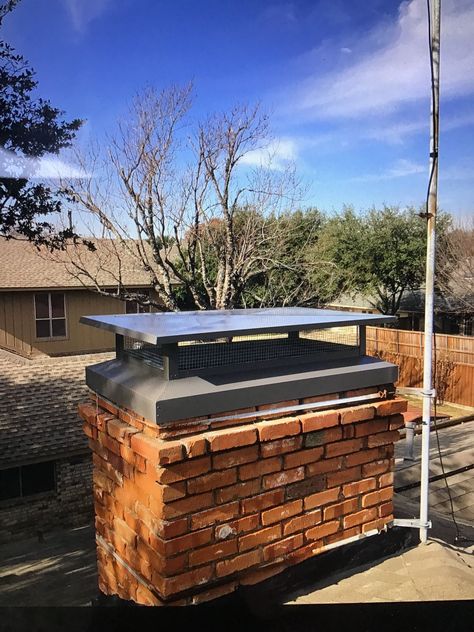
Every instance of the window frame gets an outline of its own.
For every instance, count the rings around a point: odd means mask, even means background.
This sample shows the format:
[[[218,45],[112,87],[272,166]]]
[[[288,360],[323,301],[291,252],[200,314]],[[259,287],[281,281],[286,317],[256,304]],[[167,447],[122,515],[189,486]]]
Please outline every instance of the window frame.
[[[34,338],[36,342],[48,341],[65,340],[69,339],[68,316],[66,296],[65,292],[38,291],[33,294],[34,329]],[[52,304],[51,297],[54,293],[56,295],[60,294],[63,296],[64,316],[59,318],[53,318],[52,313]],[[47,294],[48,298],[48,318],[37,318],[37,312],[36,297],[41,294]],[[65,335],[57,336],[52,335],[52,324],[53,320],[65,320]],[[38,336],[36,327],[37,321],[47,321],[49,324],[49,336]]]
[[[2,507],[8,504],[26,502],[55,495],[57,494],[58,481],[57,462],[54,460],[50,460],[46,461],[40,461],[32,463],[26,463],[21,465],[5,468],[5,470],[18,470],[20,495],[9,498],[0,499],[0,506]],[[53,469],[53,488],[29,494],[23,494],[23,487],[24,485],[22,469],[31,465],[44,464],[51,464]]]
[[[130,315],[144,313],[152,313],[151,310],[151,305],[147,305],[148,309],[149,310],[142,312],[138,310],[139,306],[139,305],[138,301],[124,301],[124,313]],[[150,289],[146,288],[145,289],[136,291],[137,294],[142,294],[147,297],[150,298],[150,293],[151,295]],[[136,305],[137,311],[129,312],[127,310],[127,306],[134,304]]]

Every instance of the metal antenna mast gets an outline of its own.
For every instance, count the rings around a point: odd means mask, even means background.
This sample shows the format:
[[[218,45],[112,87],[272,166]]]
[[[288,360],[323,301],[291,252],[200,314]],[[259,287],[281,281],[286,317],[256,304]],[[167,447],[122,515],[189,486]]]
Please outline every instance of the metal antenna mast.
[[[434,289],[435,253],[437,198],[438,174],[439,107],[439,73],[440,51],[440,0],[427,0],[429,26],[431,81],[431,114],[430,137],[430,173],[428,189],[426,214],[427,224],[427,242],[425,298],[424,345],[423,383],[423,399],[421,469],[420,526],[420,539],[423,544],[427,541],[428,533],[429,456],[429,451],[431,416],[431,405],[432,399],[435,395],[432,383],[432,356],[433,334]]]

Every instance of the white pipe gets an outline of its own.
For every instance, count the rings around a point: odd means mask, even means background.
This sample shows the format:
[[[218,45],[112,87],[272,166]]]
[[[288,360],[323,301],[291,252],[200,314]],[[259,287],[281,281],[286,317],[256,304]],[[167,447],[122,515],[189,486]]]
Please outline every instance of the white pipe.
[[[430,149],[430,174],[432,174],[428,195],[427,220],[427,243],[425,297],[424,346],[423,381],[423,398],[421,468],[420,512],[420,539],[422,543],[426,543],[428,538],[428,530],[426,526],[428,522],[429,474],[429,457],[432,387],[432,351],[433,329],[434,290],[435,246],[435,227],[437,203],[438,159],[437,161],[438,144],[439,88],[439,56],[440,34],[440,0],[429,0],[431,7],[431,42],[433,61],[433,84],[431,104]]]
[[[342,398],[310,403],[256,411],[238,414],[239,413],[218,417],[213,417],[206,421],[216,422],[227,421],[231,421],[239,419],[251,419],[255,417],[262,417],[275,414],[284,414],[299,411],[311,410],[319,408],[326,408],[341,404],[352,403],[360,403],[368,400],[383,399],[387,396],[385,391],[381,391],[372,394]],[[200,421],[196,424],[201,424],[204,422]]]

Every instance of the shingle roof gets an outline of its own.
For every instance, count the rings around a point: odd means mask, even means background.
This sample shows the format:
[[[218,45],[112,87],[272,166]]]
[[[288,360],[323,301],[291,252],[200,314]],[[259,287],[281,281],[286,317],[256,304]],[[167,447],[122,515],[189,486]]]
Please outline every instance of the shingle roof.
[[[92,354],[51,358],[46,356],[29,361],[0,350],[0,468],[18,465],[33,460],[46,459],[61,454],[87,450],[87,440],[82,431],[82,424],[77,412],[77,405],[88,397],[88,390],[85,384],[85,366],[112,358],[112,353]]]
[[[117,285],[118,267],[116,253],[119,248],[122,282],[126,287],[150,287],[150,276],[140,264],[139,260],[123,247],[119,247],[116,242],[108,239],[94,240],[96,251],[92,252],[82,245],[69,245],[66,252],[49,253],[45,248],[39,250],[27,241],[21,240],[0,238],[0,290],[39,288],[78,288],[90,285],[85,278],[83,283],[71,273],[74,269],[70,262],[72,258],[84,265],[97,279],[100,285],[104,287]],[[132,249],[135,243],[131,239],[128,245]]]

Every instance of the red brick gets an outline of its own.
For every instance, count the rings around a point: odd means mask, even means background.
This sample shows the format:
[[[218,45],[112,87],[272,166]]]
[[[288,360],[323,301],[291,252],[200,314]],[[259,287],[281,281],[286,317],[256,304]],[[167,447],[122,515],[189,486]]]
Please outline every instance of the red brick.
[[[122,538],[128,545],[134,546],[136,542],[136,534],[126,523],[126,522],[118,518],[114,518],[113,527],[114,533]]]
[[[153,461],[157,461],[158,459],[161,443],[159,440],[148,437],[142,433],[139,433],[132,435],[130,444],[132,449],[146,459]]]
[[[379,514],[381,517],[385,517],[390,516],[393,514],[393,502],[391,501],[380,505],[379,510]]]
[[[113,414],[107,413],[102,412],[98,414],[97,414],[95,418],[95,424],[97,428],[100,432],[106,432],[107,422],[110,420],[115,418]]]
[[[304,477],[304,467],[299,467],[291,470],[287,470],[273,474],[270,474],[263,477],[263,485],[264,489],[270,489],[302,480]]]
[[[315,463],[307,464],[306,469],[307,475],[310,476],[331,472],[337,471],[341,469],[343,461],[342,457],[336,457],[338,458],[325,459]]]
[[[361,476],[361,466],[357,466],[352,468],[346,469],[336,473],[331,473],[327,475],[327,484],[328,488],[329,488],[353,481],[359,479]]]
[[[81,418],[86,422],[90,424],[95,419],[97,408],[95,405],[88,403],[83,402],[78,405],[78,413]]]
[[[98,438],[99,442],[102,446],[116,455],[120,455],[120,450],[121,444],[117,441],[103,432],[98,432]]]
[[[369,478],[365,479],[344,485],[343,490],[344,497],[348,498],[352,496],[356,496],[375,489],[376,487],[376,478]]]
[[[191,552],[189,556],[189,564],[191,567],[196,566],[217,560],[237,553],[237,541],[235,540],[230,540],[211,545]]]
[[[396,430],[390,431],[381,433],[374,435],[370,435],[368,438],[368,447],[370,448],[374,447],[395,442],[399,440],[399,432]]]
[[[382,531],[384,528],[386,523],[386,519],[382,518],[373,521],[362,525],[362,533],[366,533],[373,530]]]
[[[87,435],[86,436],[94,440],[97,440],[98,436],[98,432],[96,427],[91,426],[88,422],[84,422],[82,425],[83,432]]]
[[[384,456],[382,453],[380,448],[375,448],[368,450],[369,449],[362,450],[356,453],[350,454],[345,457],[345,466],[349,467],[366,463],[373,461],[380,458]]]
[[[359,450],[363,447],[363,443],[361,439],[351,439],[349,440],[341,441],[336,443],[332,443],[325,446],[325,456],[329,458],[343,455],[355,452]]]
[[[405,423],[404,416],[401,414],[396,414],[398,415],[393,415],[388,418],[389,424],[389,430],[398,430],[405,427]]]
[[[305,414],[299,416],[302,426],[302,432],[304,433],[321,430],[339,425],[339,413],[335,411],[321,411],[319,412],[313,412]]]
[[[137,589],[137,601],[140,605],[155,606],[161,606],[164,602],[161,600],[153,593],[147,588],[143,585],[139,585]]]
[[[261,517],[263,526],[269,525],[283,520],[301,513],[303,509],[303,500],[297,500],[295,501],[289,502],[263,512]]]
[[[303,547],[289,553],[287,559],[290,564],[298,564],[308,559],[313,557],[319,553],[323,550],[323,544],[322,539],[318,541],[314,541],[307,545]]]
[[[238,586],[238,582],[232,582],[219,586],[217,586],[208,590],[199,593],[191,597],[191,605],[195,605],[203,603],[217,599],[234,591]]]
[[[221,561],[216,564],[216,573],[217,577],[223,577],[243,570],[256,565],[260,563],[261,557],[261,550],[255,550],[239,555],[228,560]]]
[[[339,527],[339,519],[334,521],[325,523],[310,529],[305,532],[305,536],[307,540],[319,540],[338,531]]]
[[[349,515],[344,517],[343,522],[344,529],[350,528],[359,525],[369,522],[377,518],[377,508],[374,507],[370,509],[365,509],[359,512],[355,513]]]
[[[327,546],[336,542],[343,542],[343,541],[353,537],[359,535],[361,531],[361,526],[357,526],[350,529],[347,529],[327,537],[325,541]]]
[[[170,521],[159,521],[156,528],[161,537],[165,539],[170,539],[182,535],[186,533],[188,529],[188,517]]]
[[[278,471],[282,468],[282,461],[280,457],[274,457],[258,461],[259,462],[255,463],[244,465],[239,468],[239,478],[244,481],[253,478]]]
[[[302,435],[281,439],[261,444],[261,453],[263,458],[266,458],[276,456],[301,449],[303,441]]]
[[[245,573],[239,580],[239,584],[244,585],[253,585],[258,584],[280,573],[285,569],[287,565],[283,563],[277,564],[272,564],[263,568]]]
[[[200,456],[205,455],[207,451],[207,440],[203,437],[193,437],[183,440],[183,444],[187,458],[194,458]]]
[[[212,527],[197,531],[163,542],[163,550],[165,555],[170,556],[192,549],[195,549],[211,542],[213,531]]]
[[[93,479],[94,485],[110,493],[115,489],[116,485],[112,479],[103,472],[94,467],[93,474]]]
[[[304,509],[308,510],[312,509],[316,507],[321,507],[331,502],[338,500],[340,496],[341,487],[337,487],[308,496],[304,499]]]
[[[362,405],[341,410],[341,424],[346,424],[369,420],[373,418],[375,414],[375,411],[373,406]]]
[[[186,498],[164,505],[162,514],[164,519],[171,519],[193,512],[198,512],[213,505],[213,496],[212,492],[206,493]]]
[[[393,496],[393,487],[386,487],[382,489],[362,496],[362,507],[365,508],[369,507],[389,501],[391,501]]]
[[[217,490],[215,495],[217,504],[224,503],[241,498],[253,496],[261,491],[261,483],[260,479],[255,479],[244,482],[238,483],[229,487]]]
[[[383,459],[366,464],[362,465],[362,475],[364,478],[379,475],[377,474],[382,474],[388,471],[390,467],[390,459]]]
[[[106,410],[113,415],[117,416],[119,412],[119,408],[114,404],[108,400],[105,399],[101,397],[97,397],[97,406],[101,408]]]
[[[224,522],[236,517],[239,512],[239,501],[234,502],[226,505],[221,505],[217,507],[213,507],[205,511],[191,515],[191,526],[192,530],[199,529],[220,522]]]
[[[151,575],[155,571],[165,576],[174,575],[185,570],[187,559],[187,555],[182,555],[175,557],[166,557],[160,554],[151,546],[139,539],[138,538],[137,549],[138,554],[151,566]]]
[[[388,427],[388,423],[387,420],[382,418],[383,419],[375,419],[365,423],[357,424],[355,427],[355,437],[361,437],[382,432],[387,431]]]
[[[378,487],[380,488],[388,486],[393,485],[394,480],[394,476],[393,472],[389,472],[379,476],[378,483]]]
[[[325,402],[334,400],[338,400],[340,396],[339,393],[335,393],[331,394],[328,394],[308,397],[303,399],[302,402],[303,404],[316,403]]]
[[[273,490],[259,495],[252,498],[244,499],[241,501],[242,507],[242,512],[245,514],[263,510],[282,503],[284,499],[284,489],[280,488],[280,489]]]
[[[209,566],[201,567],[185,573],[169,578],[164,578],[158,574],[153,573],[153,582],[162,596],[167,598],[208,582],[211,578],[213,573],[213,568],[210,564]]]
[[[391,400],[387,400],[374,404],[376,416],[388,416],[400,413],[406,412],[407,408],[407,401],[403,399],[396,398]]]
[[[286,555],[291,551],[300,548],[303,544],[303,534],[300,533],[287,538],[273,544],[263,547],[263,559],[267,562]]]
[[[238,538],[239,544],[239,551],[242,552],[255,548],[259,546],[273,541],[281,537],[281,525],[279,524],[245,535],[241,536]]]
[[[342,431],[343,429],[343,434],[342,438],[345,439],[351,439],[355,437],[355,425],[353,424],[349,424],[344,426],[343,425]]]
[[[317,447],[300,451],[287,455],[283,457],[285,469],[292,468],[314,462],[319,460],[322,456],[324,451],[324,447]]]
[[[237,427],[209,433],[205,436],[211,453],[255,444],[257,440],[257,431],[253,428],[247,428]]]
[[[252,515],[237,519],[215,527],[215,536],[216,540],[223,540],[237,535],[243,533],[255,530],[259,527],[259,514],[254,514]]]
[[[217,472],[212,472],[199,477],[191,479],[187,481],[187,489],[189,494],[196,494],[231,485],[237,480],[237,471],[236,467],[231,469]]]
[[[158,459],[158,463],[161,465],[166,465],[177,462],[182,461],[185,457],[184,447],[182,443],[178,441],[173,442],[163,442],[159,450]]]
[[[122,457],[108,451],[107,458],[108,462],[106,466],[108,472],[113,469],[123,475],[132,480],[134,474],[135,468],[125,461]]]
[[[324,521],[328,521],[358,510],[359,508],[359,498],[353,498],[355,499],[346,500],[340,503],[326,507],[324,510]]]
[[[134,428],[123,422],[117,419],[112,419],[107,422],[107,430],[110,436],[114,437],[118,442],[129,444],[131,436],[139,432],[136,428]]]
[[[212,461],[213,469],[225,469],[241,465],[255,461],[258,459],[258,445],[248,447],[234,450],[233,450],[223,454],[213,455]]]
[[[203,457],[201,458],[193,459],[183,462],[184,463],[173,464],[167,467],[156,468],[157,481],[168,484],[193,478],[208,473],[211,466],[211,461],[210,457]]]
[[[186,484],[183,480],[182,482],[178,482],[167,485],[159,485],[159,495],[162,499],[164,503],[173,502],[171,501],[177,500],[186,496]]]
[[[286,437],[297,435],[301,432],[301,428],[299,419],[292,417],[284,419],[280,419],[275,421],[265,421],[257,423],[256,427],[258,431],[259,440],[263,442],[280,439]]]
[[[292,534],[299,531],[303,531],[307,529],[320,523],[322,518],[322,513],[320,509],[318,509],[313,511],[305,513],[304,515],[298,516],[286,521],[283,525],[283,534],[284,536]]]
[[[313,447],[320,446],[337,441],[339,441],[342,437],[343,432],[341,427],[337,426],[325,430],[307,433],[304,440],[305,447]]]

